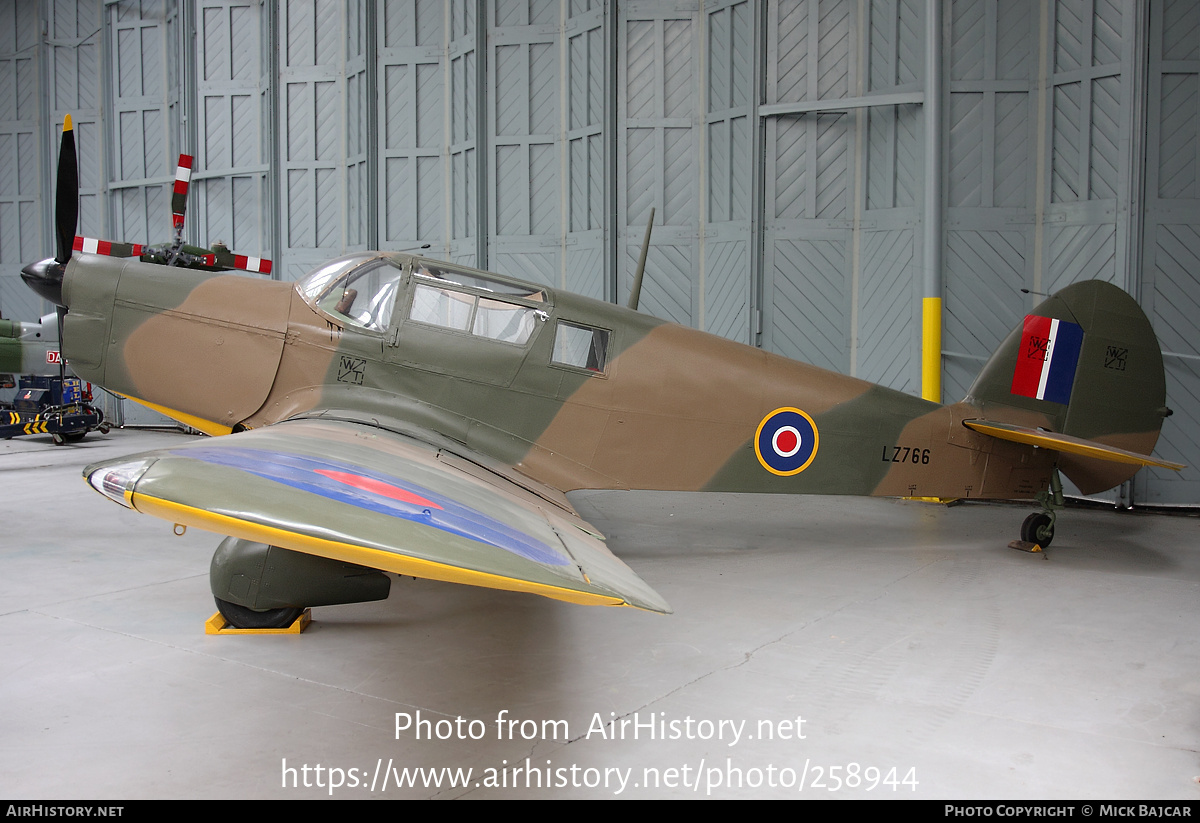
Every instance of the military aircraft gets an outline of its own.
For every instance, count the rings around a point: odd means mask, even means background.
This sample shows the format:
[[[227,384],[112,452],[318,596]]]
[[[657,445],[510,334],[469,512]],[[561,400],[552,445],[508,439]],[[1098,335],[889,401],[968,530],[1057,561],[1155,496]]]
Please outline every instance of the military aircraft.
[[[36,323],[18,321],[0,318],[0,388],[12,388],[15,384],[15,375],[48,375],[59,375],[61,358],[58,342],[57,319],[55,314],[47,314]]]
[[[1161,352],[1150,324],[1133,298],[1106,282],[1077,282],[1044,301],[1001,343],[962,402],[940,405],[613,305],[507,277],[404,253],[360,252],[328,262],[295,284],[88,254],[61,253],[75,218],[60,202],[60,257],[25,267],[24,276],[40,293],[66,309],[63,348],[76,374],[217,437],[88,466],[84,476],[97,491],[130,509],[228,536],[213,557],[210,580],[219,609],[235,627],[287,626],[306,607],[381,599],[389,593],[386,572],[526,592],[583,604],[624,605],[668,613],[668,603],[606,549],[601,535],[578,516],[564,493],[580,489],[629,489],[1013,499],[1040,502],[1021,530],[1026,541],[1047,545],[1062,498],[1060,471],[1087,494],[1113,487],[1144,465],[1183,467],[1150,457],[1167,410]]]

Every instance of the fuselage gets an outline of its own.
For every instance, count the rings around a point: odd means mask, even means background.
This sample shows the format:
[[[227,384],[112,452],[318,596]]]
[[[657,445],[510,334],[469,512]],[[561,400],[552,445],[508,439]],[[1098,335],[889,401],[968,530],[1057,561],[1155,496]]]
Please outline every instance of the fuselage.
[[[366,253],[335,261],[296,284],[206,273],[84,255],[74,258],[67,271],[65,353],[77,374],[215,435],[315,414],[338,415],[389,428],[430,432],[560,490],[602,488],[955,497],[1030,498],[1047,484],[1051,466],[1044,451],[975,434],[960,424],[979,410],[967,404],[943,406],[603,302],[466,268],[400,254]]]

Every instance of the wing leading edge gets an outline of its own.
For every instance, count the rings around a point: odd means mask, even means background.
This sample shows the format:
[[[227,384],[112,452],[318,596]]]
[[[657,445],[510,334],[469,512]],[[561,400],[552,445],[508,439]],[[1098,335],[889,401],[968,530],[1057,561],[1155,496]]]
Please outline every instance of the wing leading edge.
[[[598,533],[576,515],[554,506],[500,475],[485,470],[467,471],[460,466],[465,455],[451,455],[419,440],[382,429],[344,421],[301,420],[88,466],[83,472],[95,489],[138,511],[175,523],[405,575],[531,593],[585,605],[626,605],[661,613],[671,612],[669,605],[605,546]]]

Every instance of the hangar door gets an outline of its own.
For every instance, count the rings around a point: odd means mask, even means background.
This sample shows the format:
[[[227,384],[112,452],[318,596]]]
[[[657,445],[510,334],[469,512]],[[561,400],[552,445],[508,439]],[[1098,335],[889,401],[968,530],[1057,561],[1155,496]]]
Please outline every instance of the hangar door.
[[[1200,5],[1184,0],[1152,4],[1149,25],[1149,56],[1147,86],[1147,123],[1144,220],[1142,229],[1143,283],[1140,298],[1149,313],[1164,352],[1169,405],[1175,414],[1165,422],[1157,453],[1167,459],[1185,461],[1190,467],[1179,473],[1156,469],[1144,470],[1138,477],[1137,501],[1158,504],[1194,504],[1200,497],[1200,400]]]
[[[915,352],[919,351],[919,205],[923,190],[923,103],[924,4],[908,0],[862,5],[818,1],[764,6],[763,165],[760,207],[763,230],[761,344],[769,350],[908,392],[919,393],[920,377]]]

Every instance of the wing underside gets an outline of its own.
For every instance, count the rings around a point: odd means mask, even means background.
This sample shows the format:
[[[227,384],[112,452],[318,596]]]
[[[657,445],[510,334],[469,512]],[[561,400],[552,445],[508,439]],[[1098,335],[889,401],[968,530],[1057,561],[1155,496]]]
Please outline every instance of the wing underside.
[[[657,612],[670,612],[670,606],[605,546],[600,535],[577,515],[476,464],[464,469],[466,454],[451,454],[414,438],[370,426],[334,420],[300,420],[89,466],[84,473],[94,487],[124,505],[175,523],[405,575],[536,594],[586,605],[626,605]]]

